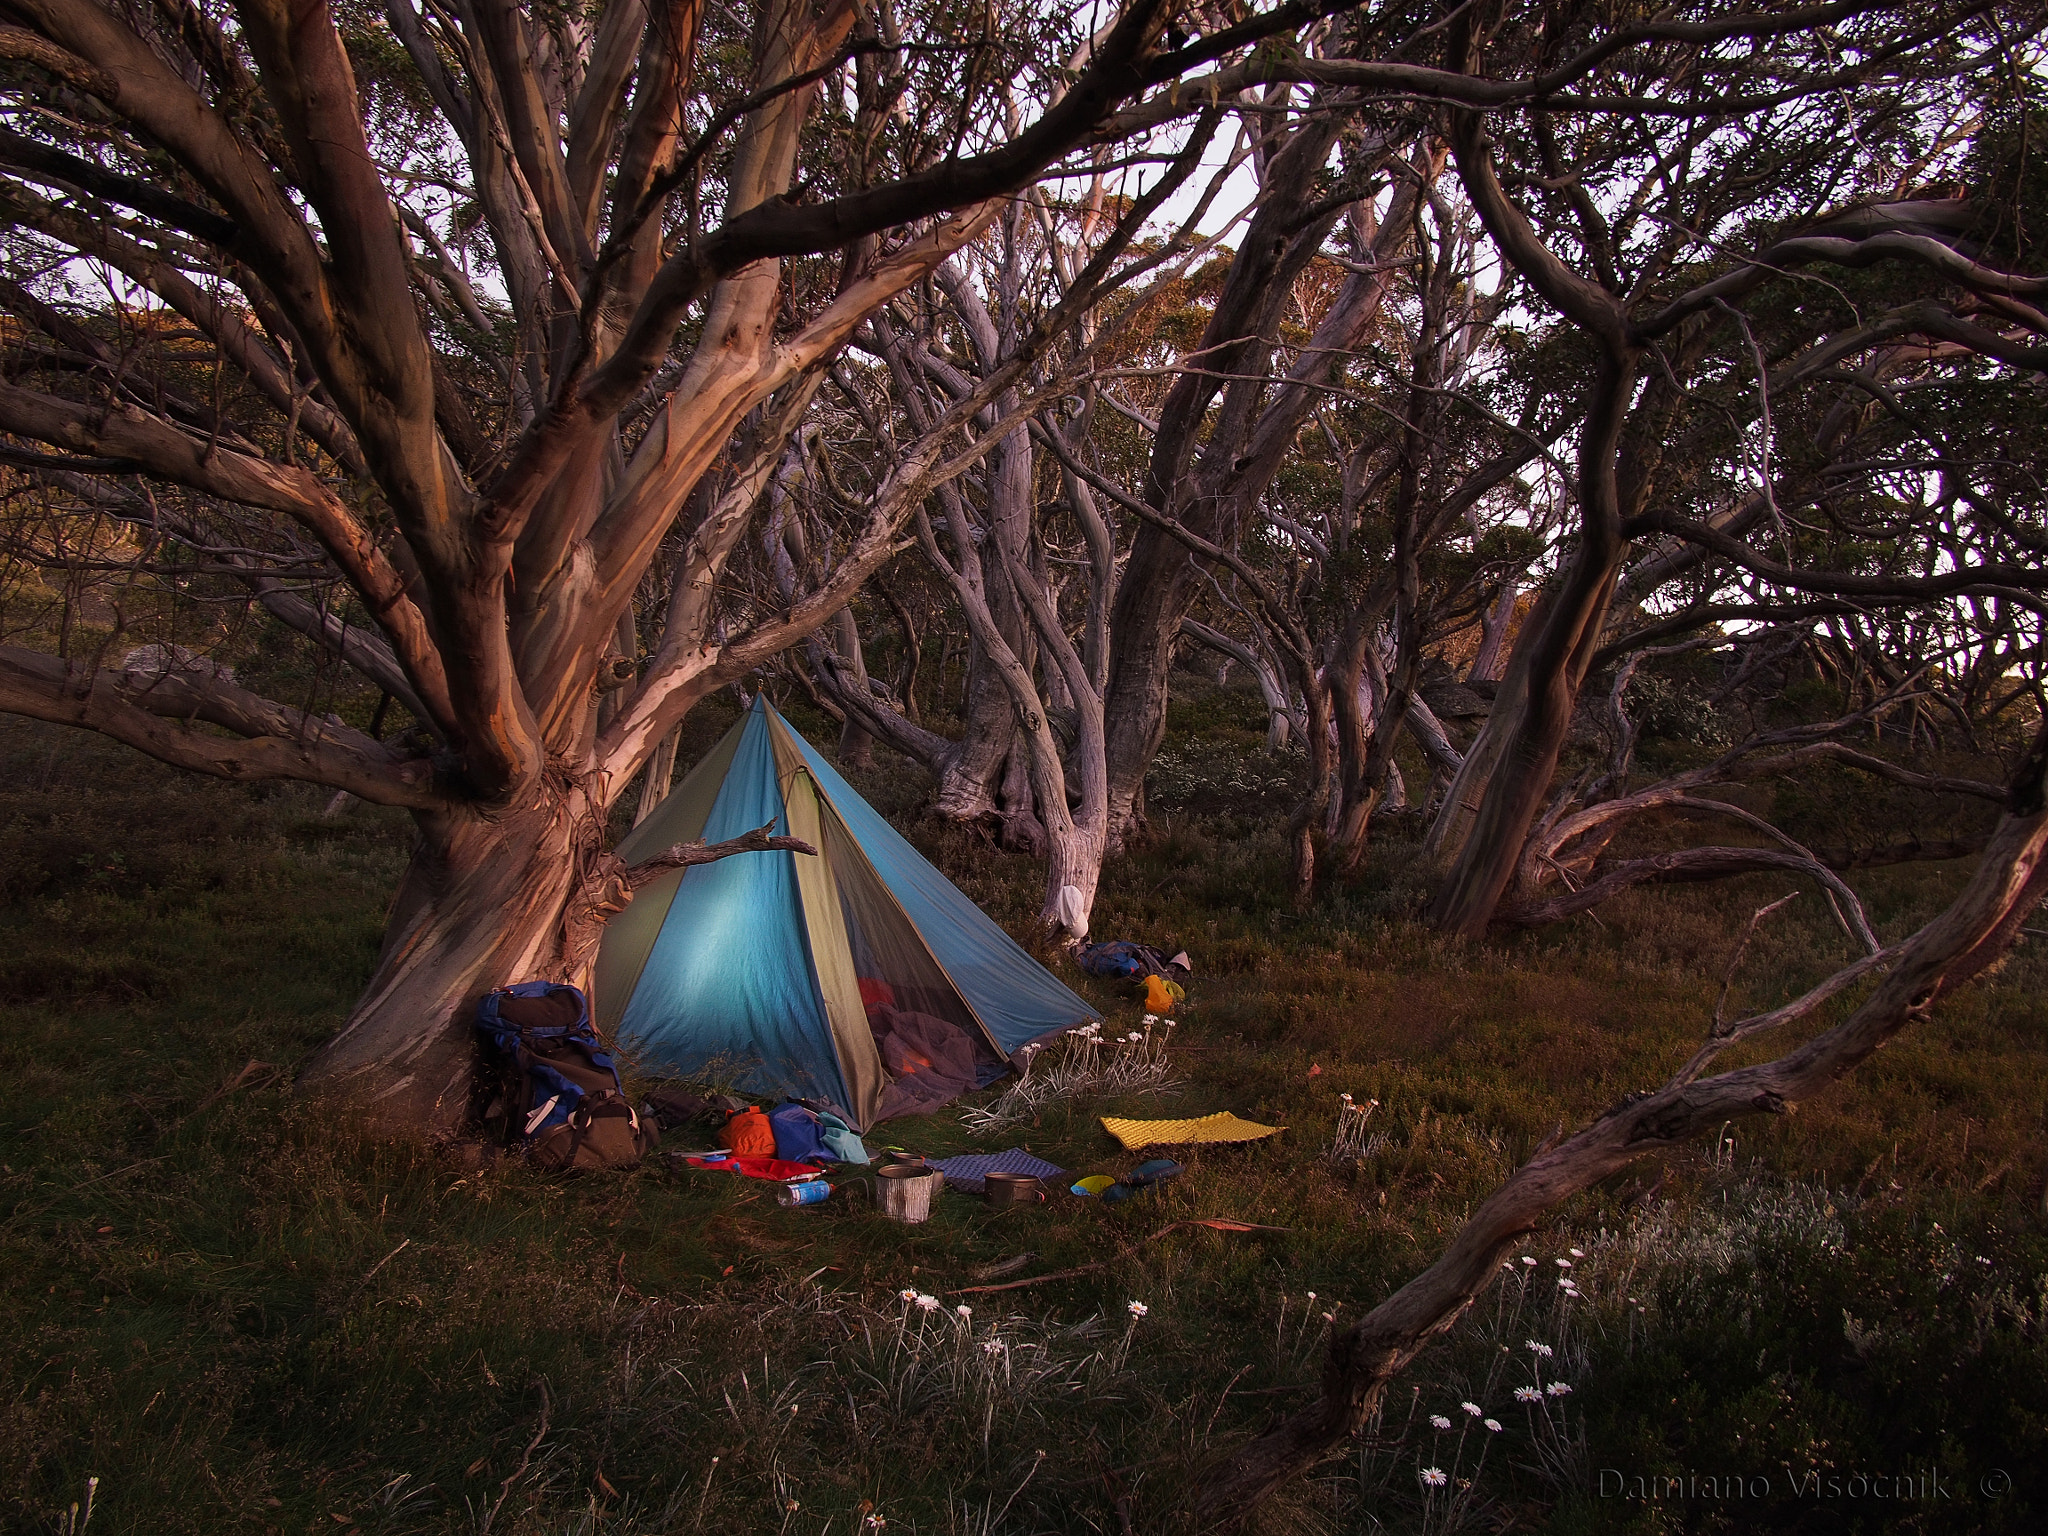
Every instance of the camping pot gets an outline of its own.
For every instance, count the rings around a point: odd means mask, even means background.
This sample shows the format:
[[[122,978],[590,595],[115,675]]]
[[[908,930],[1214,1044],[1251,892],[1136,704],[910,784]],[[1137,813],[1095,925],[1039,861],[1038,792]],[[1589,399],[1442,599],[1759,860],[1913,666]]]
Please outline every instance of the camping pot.
[[[877,1203],[883,1214],[905,1223],[923,1223],[930,1218],[933,1197],[944,1185],[943,1173],[920,1164],[890,1164],[877,1169],[875,1186]]]
[[[991,1207],[1003,1207],[1011,1205],[1043,1203],[1048,1199],[1047,1193],[1040,1179],[1031,1175],[1001,1172],[990,1172],[984,1175],[984,1198]]]
[[[926,1166],[926,1159],[923,1153],[913,1151],[891,1150],[880,1150],[873,1156],[879,1166],[905,1166],[919,1168]]]

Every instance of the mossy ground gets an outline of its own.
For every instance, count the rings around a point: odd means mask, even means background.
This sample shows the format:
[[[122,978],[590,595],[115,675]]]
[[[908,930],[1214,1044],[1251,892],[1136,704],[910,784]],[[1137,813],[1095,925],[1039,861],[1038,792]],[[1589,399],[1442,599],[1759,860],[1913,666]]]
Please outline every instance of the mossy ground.
[[[1566,927],[1481,946],[1440,941],[1412,923],[1413,851],[1390,822],[1368,873],[1299,914],[1287,906],[1273,769],[1247,775],[1258,714],[1212,698],[1176,712],[1187,794],[1157,810],[1155,841],[1108,871],[1094,926],[1194,955],[1173,1095],[1062,1104],[1008,1137],[1080,1173],[1128,1166],[1095,1117],[1231,1110],[1289,1128],[1266,1143],[1193,1152],[1186,1176],[1143,1200],[994,1212],[953,1194],[926,1228],[891,1226],[848,1190],[816,1209],[780,1211],[763,1185],[662,1169],[561,1181],[372,1142],[288,1091],[292,1067],[339,1021],[368,970],[410,833],[403,818],[360,806],[327,821],[315,790],[238,790],[181,776],[88,736],[0,719],[0,978],[9,1004],[0,1117],[6,1400],[0,1416],[0,1509],[15,1530],[77,1529],[91,1478],[97,1532],[841,1531],[1179,1531],[1183,1498],[1208,1459],[1303,1398],[1327,1324],[1371,1305],[1429,1260],[1470,1208],[1545,1136],[1664,1076],[1698,1041],[1743,922],[1788,881],[1640,891]],[[2048,1503],[2048,1245],[2043,1216],[2048,946],[2031,945],[1817,1102],[1612,1181],[1529,1240],[1530,1266],[1408,1374],[1375,1432],[1263,1512],[1266,1530],[2031,1531]],[[916,777],[886,766],[857,781],[975,899],[1021,935],[1037,903],[1031,863],[920,817]],[[1847,941],[1811,894],[1766,925],[1742,962],[1737,1002],[1772,1004],[1847,958]],[[1880,935],[1898,937],[1947,899],[1963,867],[1914,864],[1858,877]],[[1380,1100],[1375,1155],[1349,1172],[1326,1163],[1339,1092]],[[1101,1265],[1047,1286],[956,1296],[983,1268],[1028,1252],[1022,1275]],[[954,1115],[891,1124],[880,1138],[943,1154],[973,1145]],[[1153,1232],[1191,1215],[1232,1215],[1285,1233]],[[1527,1406],[1536,1338],[1573,1392]],[[1136,1022],[1135,1002],[1066,971],[1117,1022]],[[1576,1247],[1582,1302],[1563,1296],[1551,1262]],[[1879,1499],[1869,1478],[1911,1473],[1925,1496]],[[722,710],[703,709],[683,760],[716,737]],[[930,1316],[896,1298],[907,1286],[944,1302]]]

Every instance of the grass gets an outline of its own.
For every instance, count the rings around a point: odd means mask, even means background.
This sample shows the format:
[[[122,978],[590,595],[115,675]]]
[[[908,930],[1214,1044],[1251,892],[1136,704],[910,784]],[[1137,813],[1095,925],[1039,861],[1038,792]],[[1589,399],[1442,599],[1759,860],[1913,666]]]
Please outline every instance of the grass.
[[[997,1211],[949,1194],[929,1227],[889,1225],[847,1188],[820,1207],[784,1212],[760,1184],[662,1169],[561,1181],[365,1141],[289,1091],[290,1068],[339,1021],[368,969],[409,839],[405,820],[360,805],[329,822],[314,790],[246,791],[185,778],[89,737],[0,719],[0,965],[11,1027],[0,1047],[0,1284],[7,1302],[0,1517],[10,1530],[115,1532],[860,1532],[1169,1532],[1204,1461],[1305,1398],[1328,1330],[1417,1271],[1480,1198],[1545,1136],[1664,1076],[1696,1043],[1747,914],[1791,886],[1766,879],[1635,894],[1565,927],[1482,946],[1442,942],[1408,920],[1417,877],[1397,822],[1359,883],[1293,913],[1274,811],[1235,759],[1261,738],[1258,714],[1210,697],[1175,716],[1189,795],[1161,809],[1161,835],[1106,874],[1095,928],[1193,954],[1199,971],[1175,1041],[1175,1093],[1057,1102],[994,1143],[973,1141],[955,1113],[890,1124],[883,1138],[935,1153],[1020,1143],[1078,1173],[1129,1167],[1094,1117],[1231,1110],[1289,1128],[1265,1143],[1192,1152],[1183,1178],[1137,1201]],[[2048,1503],[2048,1247],[2042,1211],[2048,959],[2034,946],[1797,1115],[1747,1125],[1575,1201],[1465,1323],[1403,1378],[1372,1431],[1263,1513],[1266,1531],[2031,1531]],[[944,870],[1019,934],[1035,909],[1035,870],[966,831],[916,819],[916,780],[887,766],[856,780]],[[1842,961],[1848,944],[1811,895],[1772,919],[1744,959],[1737,1000],[1767,1007]],[[1944,902],[1961,868],[1920,864],[1858,877],[1881,937],[1897,937]],[[1340,1091],[1378,1100],[1376,1154],[1352,1168],[1326,1162]],[[1867,1479],[1933,1469],[1947,1498],[1877,1499]],[[1278,1234],[1161,1227],[1212,1214],[1289,1229]],[[1089,1265],[1073,1280],[992,1294],[963,1288]],[[1135,1000],[1095,987],[1114,1025],[1136,1023]],[[1512,1394],[1540,1378],[1573,1386],[1532,1406]]]

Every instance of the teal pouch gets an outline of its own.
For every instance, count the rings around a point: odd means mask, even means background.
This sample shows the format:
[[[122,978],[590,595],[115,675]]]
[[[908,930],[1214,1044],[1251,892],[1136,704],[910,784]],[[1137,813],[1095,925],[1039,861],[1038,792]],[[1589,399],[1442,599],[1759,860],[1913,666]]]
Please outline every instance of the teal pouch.
[[[819,1124],[819,1136],[825,1147],[844,1164],[867,1165],[871,1160],[859,1136],[842,1120],[829,1112],[816,1111]]]

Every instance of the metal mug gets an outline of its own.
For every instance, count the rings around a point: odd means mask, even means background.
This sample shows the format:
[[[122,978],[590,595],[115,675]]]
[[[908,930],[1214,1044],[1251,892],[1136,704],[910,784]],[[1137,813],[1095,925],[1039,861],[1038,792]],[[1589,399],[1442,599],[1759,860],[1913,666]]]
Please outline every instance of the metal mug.
[[[984,1177],[984,1198],[987,1204],[994,1207],[1045,1202],[1049,1196],[1040,1179],[1032,1175],[998,1172],[989,1172]]]

